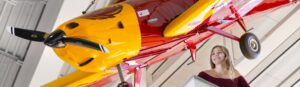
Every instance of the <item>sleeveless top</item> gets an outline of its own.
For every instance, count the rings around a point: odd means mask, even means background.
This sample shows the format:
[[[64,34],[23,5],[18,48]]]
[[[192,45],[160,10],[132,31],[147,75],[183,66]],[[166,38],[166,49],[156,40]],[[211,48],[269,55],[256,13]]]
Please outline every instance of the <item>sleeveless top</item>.
[[[222,78],[216,78],[211,76],[204,72],[201,72],[197,75],[200,77],[220,87],[250,87],[246,80],[245,81],[244,77],[240,76],[233,79],[234,80]]]

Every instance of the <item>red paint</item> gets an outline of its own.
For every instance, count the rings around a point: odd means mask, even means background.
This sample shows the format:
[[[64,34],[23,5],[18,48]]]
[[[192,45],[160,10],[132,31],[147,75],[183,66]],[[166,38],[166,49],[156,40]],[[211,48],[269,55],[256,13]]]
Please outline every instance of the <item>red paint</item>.
[[[140,25],[142,37],[142,48],[147,48],[161,44],[169,42],[177,39],[182,37],[166,38],[164,38],[162,34],[166,26],[174,19],[179,15],[182,13],[191,6],[198,0],[141,0],[132,0],[127,3],[131,4],[134,7],[137,12],[147,10],[149,11],[150,15],[144,16],[142,17],[138,17]]]
[[[141,71],[140,67],[136,67],[134,70],[134,87],[140,87],[141,80],[142,70]]]
[[[171,38],[164,38],[162,34],[164,29],[170,22],[187,9],[198,0],[132,0],[127,2],[134,7],[137,13],[143,10],[148,9],[151,15],[144,16],[138,18],[139,20],[142,37],[142,48],[137,56],[127,60],[126,59],[123,61],[136,61],[140,64],[137,66],[128,66],[122,65],[126,70],[127,74],[136,73],[135,76],[136,81],[134,85],[139,85],[141,77],[141,73],[139,68],[150,66],[158,62],[160,62],[169,58],[184,51],[188,48],[195,49],[191,43],[185,43],[188,42],[193,42],[192,44],[198,44],[208,39],[216,33],[223,36],[230,38],[239,42],[239,38],[233,35],[227,33],[222,30],[234,23],[240,19],[241,25],[246,29],[243,22],[241,18],[245,16],[270,9],[288,4],[289,0],[265,0],[245,15],[234,14],[235,11],[230,10],[230,8],[223,8],[219,11],[215,13],[210,17],[206,21],[199,25],[192,31],[189,34]],[[114,74],[102,79],[97,82],[91,84],[87,87],[94,87],[94,85],[101,86],[106,85],[104,84],[110,83],[117,79],[118,74]],[[232,3],[236,10],[240,9],[243,6],[251,0],[244,0],[243,2],[239,3],[234,2]],[[228,21],[222,23],[217,22],[221,19],[224,19]],[[153,22],[149,23],[149,20],[155,21],[154,18],[158,18],[157,22]],[[231,19],[230,15],[234,15],[236,17]],[[239,0],[232,0],[237,1]]]
[[[272,8],[278,7],[284,5],[288,4],[289,3],[291,2],[288,0],[263,0],[263,3],[262,3],[254,8],[251,12],[248,13],[248,15],[263,11],[268,10]],[[293,0],[293,2],[297,1],[298,0]]]

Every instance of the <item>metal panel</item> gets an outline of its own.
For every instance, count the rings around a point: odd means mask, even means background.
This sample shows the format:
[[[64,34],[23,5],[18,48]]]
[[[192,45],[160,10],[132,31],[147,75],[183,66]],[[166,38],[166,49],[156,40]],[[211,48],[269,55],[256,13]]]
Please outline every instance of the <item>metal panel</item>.
[[[37,24],[41,14],[43,10],[43,7],[45,4],[43,0],[1,0],[0,3],[0,78],[0,87],[12,87],[20,68],[21,67],[29,46],[30,45],[30,41],[15,37],[11,35],[5,31],[5,26],[14,26],[28,29],[32,30],[36,29]]]

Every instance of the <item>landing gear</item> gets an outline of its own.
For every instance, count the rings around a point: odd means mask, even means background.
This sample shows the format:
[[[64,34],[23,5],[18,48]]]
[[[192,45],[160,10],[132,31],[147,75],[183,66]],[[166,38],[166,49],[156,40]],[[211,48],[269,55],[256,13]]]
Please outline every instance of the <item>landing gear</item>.
[[[246,33],[242,35],[239,42],[241,50],[244,56],[249,59],[253,59],[257,57],[257,56],[260,52],[261,47],[260,44],[260,43],[256,36],[252,33]]]
[[[123,82],[119,83],[117,87],[131,87],[129,83],[127,82]]]
[[[124,80],[124,77],[122,71],[121,66],[119,63],[117,66],[118,72],[121,82],[122,83],[119,83],[117,87],[132,87],[129,83]]]
[[[207,30],[223,36],[239,42],[240,47],[243,54],[247,59],[253,59],[257,57],[260,52],[261,47],[260,44],[259,40],[257,38],[253,33],[249,33],[246,28],[246,26],[241,15],[238,12],[234,6],[230,6],[231,13],[232,12],[235,16],[234,20],[235,18],[236,20],[234,21],[237,21],[241,27],[246,33],[240,38],[231,34],[228,33],[224,31],[220,28],[214,27],[216,26],[211,26],[207,27]]]
[[[243,54],[247,59],[253,59],[257,57],[260,52],[261,47],[259,41],[256,36],[252,33],[250,33],[246,32],[241,38],[239,38],[233,35],[223,31],[221,29],[214,27],[211,26],[211,27],[206,28],[210,31],[218,34],[231,39],[234,40],[238,41],[240,43],[240,47]]]

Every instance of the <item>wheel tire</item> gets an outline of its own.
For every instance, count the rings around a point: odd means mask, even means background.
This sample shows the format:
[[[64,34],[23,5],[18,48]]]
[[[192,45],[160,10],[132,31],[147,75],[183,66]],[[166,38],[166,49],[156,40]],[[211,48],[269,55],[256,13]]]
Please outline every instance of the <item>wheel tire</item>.
[[[122,82],[120,83],[119,83],[117,87],[133,87],[127,82]]]
[[[259,54],[261,49],[260,43],[256,36],[252,33],[246,33],[242,35],[240,39],[240,42],[239,42],[241,50],[244,56],[248,59],[252,59],[256,58]]]

